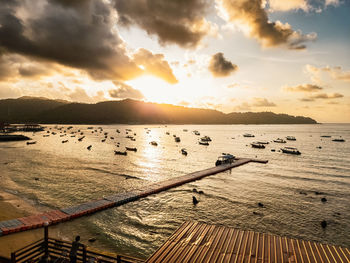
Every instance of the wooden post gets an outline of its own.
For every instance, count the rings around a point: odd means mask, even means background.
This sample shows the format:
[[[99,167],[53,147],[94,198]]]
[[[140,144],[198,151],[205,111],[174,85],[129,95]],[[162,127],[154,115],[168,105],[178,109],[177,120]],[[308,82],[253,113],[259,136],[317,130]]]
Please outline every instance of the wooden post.
[[[45,222],[44,225],[44,254],[45,260],[48,260],[49,256],[48,243],[48,224],[49,226],[48,222]]]
[[[86,251],[86,247],[87,246],[83,245],[83,263],[86,263],[86,256],[87,258]]]
[[[122,261],[121,260],[121,256],[119,255],[117,255],[117,263],[121,263]]]
[[[15,252],[12,252],[11,255],[11,263],[15,263],[16,261],[16,257]]]

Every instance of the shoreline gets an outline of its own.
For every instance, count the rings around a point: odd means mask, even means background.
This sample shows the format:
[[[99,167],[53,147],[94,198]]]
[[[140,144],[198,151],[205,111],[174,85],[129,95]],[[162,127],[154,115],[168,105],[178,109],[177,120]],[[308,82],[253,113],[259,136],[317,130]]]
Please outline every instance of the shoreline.
[[[41,212],[39,209],[17,196],[13,194],[7,192],[3,190],[0,190],[0,220],[9,220],[34,214]],[[43,238],[43,229],[35,229],[22,232],[4,236],[0,236],[0,257],[11,258],[11,252],[12,252],[40,239]],[[59,229],[50,229],[50,236],[54,237],[58,237]]]

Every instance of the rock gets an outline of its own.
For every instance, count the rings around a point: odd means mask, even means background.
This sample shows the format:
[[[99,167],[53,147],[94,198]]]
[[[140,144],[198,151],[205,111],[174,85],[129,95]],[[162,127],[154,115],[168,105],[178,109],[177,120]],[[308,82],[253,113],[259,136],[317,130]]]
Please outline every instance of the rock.
[[[200,194],[204,194],[205,193],[201,190],[197,192]]]
[[[264,204],[260,202],[258,204],[259,207],[264,207]]]
[[[195,196],[192,196],[194,206],[195,204],[196,206],[199,202]]]
[[[321,223],[322,228],[326,228],[327,227],[327,223],[324,219]]]
[[[193,192],[197,193],[198,192],[196,188],[193,188],[192,191]]]
[[[327,202],[327,200],[324,196],[323,198],[321,198],[322,203],[323,202]]]
[[[96,241],[96,238],[89,238],[88,241],[91,242],[91,243]]]

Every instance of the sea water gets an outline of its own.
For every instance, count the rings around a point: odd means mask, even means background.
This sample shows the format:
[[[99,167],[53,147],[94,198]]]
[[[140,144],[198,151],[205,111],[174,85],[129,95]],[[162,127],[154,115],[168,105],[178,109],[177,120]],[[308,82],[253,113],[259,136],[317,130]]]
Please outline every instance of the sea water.
[[[151,254],[185,221],[195,221],[219,225],[344,246],[350,247],[350,124],[322,124],[317,125],[93,125],[93,129],[88,129],[89,125],[75,125],[70,129],[65,125],[48,125],[43,133],[23,133],[35,140],[36,144],[28,145],[24,142],[0,142],[1,190],[11,192],[28,201],[43,211],[75,205],[105,196],[138,188],[147,189],[147,185],[214,166],[218,156],[222,153],[230,153],[238,157],[268,159],[268,164],[251,163],[175,188],[114,208],[58,225],[62,239],[72,240],[76,234],[81,235],[84,243],[93,236],[97,240],[91,245],[100,249],[145,258]],[[283,154],[279,149],[285,146],[297,147],[302,155]],[[126,147],[136,147],[138,152],[128,152],[127,156],[115,155],[114,150],[124,151]],[[273,139],[295,136],[297,141],[289,141],[285,144],[273,143]],[[252,148],[250,144],[255,141],[268,141],[265,149]],[[198,139],[206,135],[212,139],[209,146],[198,145]],[[344,138],[346,142],[333,142],[332,138]],[[192,195],[200,201],[195,207],[192,202]],[[188,156],[181,154],[181,148],[187,148]],[[242,137],[246,133],[255,134],[254,138]],[[324,230],[320,223],[327,220],[328,225]],[[175,142],[174,135],[181,137],[181,142]],[[198,130],[201,135],[196,137],[193,130]],[[197,191],[203,191],[203,195],[193,192],[194,187]],[[156,141],[158,146],[151,145],[150,141]],[[128,135],[133,136],[135,141],[129,140]],[[258,207],[259,201],[265,207]],[[333,136],[324,139],[323,135]],[[84,135],[82,142],[77,140]],[[324,196],[328,201],[322,202]],[[91,150],[86,149],[91,144]]]

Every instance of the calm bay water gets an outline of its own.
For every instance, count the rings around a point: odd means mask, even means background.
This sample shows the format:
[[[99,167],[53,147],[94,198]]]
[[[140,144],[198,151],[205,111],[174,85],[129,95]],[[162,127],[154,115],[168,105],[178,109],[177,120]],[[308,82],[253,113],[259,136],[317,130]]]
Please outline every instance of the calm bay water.
[[[66,130],[67,124],[60,132],[54,125],[46,126],[58,134],[42,137],[46,132],[25,134],[37,141],[36,145],[28,145],[24,142],[12,142],[0,143],[1,190],[9,191],[31,202],[41,209],[66,207],[119,192],[145,187],[149,184],[214,166],[217,157],[224,151],[239,157],[269,159],[268,165],[252,163],[204,179],[115,208],[59,225],[62,237],[72,239],[75,234],[80,234],[85,241],[92,236],[98,238],[93,247],[145,258],[161,245],[183,221],[197,221],[322,242],[350,247],[350,124],[325,124],[319,125],[149,125],[118,125],[92,126],[104,128],[102,133],[87,129],[87,125],[73,125],[72,130]],[[295,146],[303,153],[299,156],[284,154],[278,151],[282,146]],[[202,136],[207,135],[213,139],[209,146],[198,145],[199,136],[193,135],[192,130],[198,130]],[[249,144],[256,140],[270,142],[266,149],[253,149]],[[114,155],[114,150],[124,150],[125,146],[138,148],[138,152],[128,152],[127,156]],[[271,142],[278,137],[283,138],[289,135],[295,136],[297,141],[288,141],[286,145]],[[126,138],[126,129],[131,129],[129,135],[136,133],[135,141]],[[192,194],[201,200],[196,207],[192,203]],[[86,136],[80,143],[78,137],[78,128]],[[329,223],[326,229],[322,229],[320,223],[323,219]],[[189,155],[183,157],[180,148],[187,148]],[[331,140],[343,136],[346,141],[342,143]],[[243,133],[252,133],[256,138],[244,138]],[[173,133],[182,138],[180,143],[175,143]],[[205,193],[201,195],[192,192],[193,187]],[[109,132],[107,140],[102,142],[105,132]],[[321,138],[320,135],[331,135],[333,138]],[[327,197],[327,202],[321,203],[321,197]],[[158,146],[149,145],[151,141],[156,141]],[[262,202],[265,207],[259,208],[257,202]],[[65,129],[68,135],[60,137]],[[86,150],[88,145],[92,145],[91,151]],[[69,141],[62,145],[62,140]],[[120,147],[115,146],[120,141]]]

